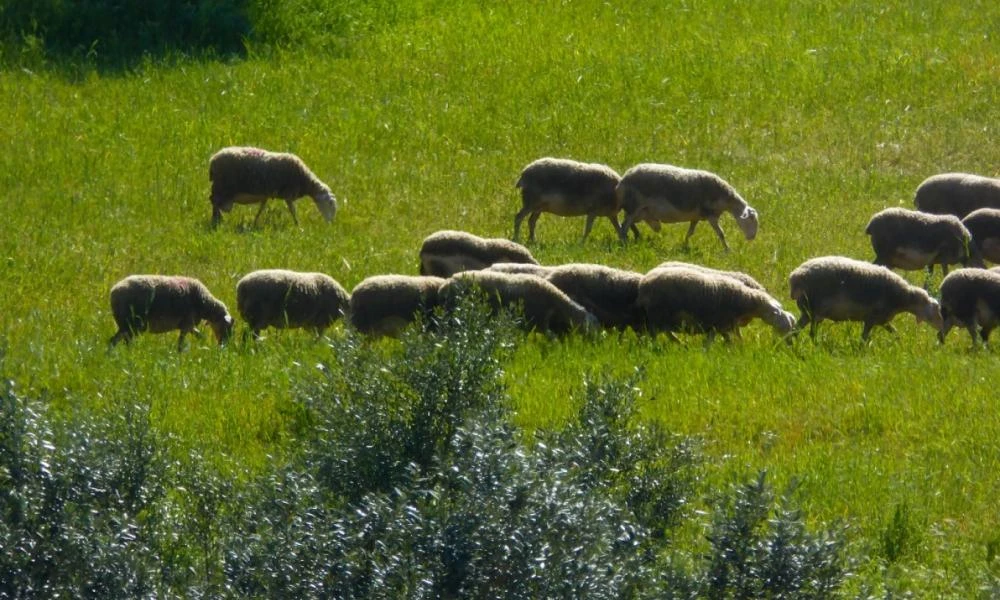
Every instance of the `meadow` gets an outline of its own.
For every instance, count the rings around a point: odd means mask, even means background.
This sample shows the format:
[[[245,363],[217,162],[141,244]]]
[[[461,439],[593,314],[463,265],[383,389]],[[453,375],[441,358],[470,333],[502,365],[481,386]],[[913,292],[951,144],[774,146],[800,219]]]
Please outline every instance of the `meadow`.
[[[391,19],[329,44],[304,34],[300,45],[255,50],[242,59],[148,61],[124,72],[12,65],[0,72],[0,187],[7,197],[0,227],[0,326],[4,377],[70,414],[129,398],[151,402],[156,424],[195,451],[257,468],[272,459],[299,427],[293,395],[329,359],[330,347],[300,331],[269,332],[257,345],[243,338],[220,351],[208,337],[178,355],[175,335],[146,336],[108,353],[105,344],[114,331],[106,294],[115,281],[133,272],[195,275],[235,310],[235,282],[251,269],[276,267],[327,272],[349,289],[370,274],[416,272],[419,241],[437,229],[463,229],[483,236],[509,237],[520,200],[513,186],[523,165],[543,155],[606,163],[620,172],[639,162],[662,162],[711,170],[726,178],[760,213],[760,235],[748,243],[728,216],[721,220],[733,250],[724,253],[707,224],[699,225],[689,247],[681,246],[685,225],[671,225],[623,247],[605,220],[581,243],[583,220],[542,216],[531,250],[542,263],[595,262],[642,271],[670,258],[752,273],[792,310],[786,275],[800,263],[816,255],[874,256],[863,230],[870,215],[887,206],[911,206],[914,189],[928,175],[953,170],[998,176],[1000,105],[1000,5],[990,2],[837,2],[702,0],[613,4],[585,0],[569,2],[404,2]],[[628,334],[559,340],[527,335],[505,369],[519,424],[536,431],[561,427],[590,372],[626,376],[640,368],[641,415],[675,433],[698,438],[713,467],[708,477],[722,483],[765,469],[778,487],[797,480],[800,504],[816,522],[844,521],[856,550],[869,557],[857,576],[873,588],[926,597],[985,597],[1000,578],[1000,419],[996,391],[1000,361],[994,349],[974,349],[963,331],[938,346],[933,330],[902,315],[894,335],[878,329],[869,344],[860,342],[860,325],[823,324],[815,342],[804,335],[788,346],[757,322],[736,343],[705,346],[695,337],[680,345]],[[296,152],[331,186],[340,203],[336,220],[327,225],[307,198],[299,203],[297,228],[280,202],[272,202],[257,228],[250,227],[255,208],[237,206],[215,231],[209,225],[207,157],[225,145],[253,145]],[[924,273],[907,273],[912,283],[923,284]]]

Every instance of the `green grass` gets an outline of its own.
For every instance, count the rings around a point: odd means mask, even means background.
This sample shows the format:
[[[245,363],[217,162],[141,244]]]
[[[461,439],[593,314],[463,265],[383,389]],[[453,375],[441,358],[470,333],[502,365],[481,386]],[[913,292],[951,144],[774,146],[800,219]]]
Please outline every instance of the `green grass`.
[[[161,426],[206,452],[261,465],[299,425],[291,395],[330,350],[303,332],[272,332],[255,348],[239,342],[220,353],[208,338],[177,356],[174,335],[140,337],[131,347],[104,351],[113,329],[106,292],[121,276],[144,271],[198,276],[234,310],[236,280],[251,269],[270,267],[326,271],[349,288],[372,273],[415,273],[420,240],[437,229],[457,228],[488,236],[509,236],[519,200],[513,187],[522,166],[544,154],[605,162],[622,172],[636,162],[665,162],[713,170],[731,182],[762,215],[759,239],[746,243],[729,217],[721,221],[734,250],[724,254],[707,225],[700,225],[688,250],[680,246],[685,226],[673,225],[622,248],[604,220],[581,245],[582,220],[542,216],[533,252],[543,263],[598,262],[642,271],[671,258],[748,271],[789,306],[786,275],[806,258],[826,254],[872,256],[863,228],[871,214],[888,205],[910,206],[917,183],[935,172],[961,170],[997,176],[1000,58],[996,43],[1000,8],[991,2],[814,3],[711,1],[629,3],[627,9],[598,2],[414,5],[397,22],[356,40],[348,52],[278,51],[242,62],[146,65],[123,77],[93,73],[70,81],[50,72],[11,68],[1,73],[0,186],[7,198],[0,228],[0,325],[6,347],[5,374],[68,411],[120,397],[152,398]],[[799,478],[805,507],[816,520],[846,519],[856,543],[877,558],[861,570],[871,584],[929,597],[974,595],[1000,571],[995,554],[1000,535],[1000,420],[995,392],[1000,360],[994,351],[973,352],[961,331],[939,348],[930,329],[900,316],[895,337],[879,329],[865,346],[858,326],[824,324],[815,344],[805,336],[787,348],[759,323],[748,328],[741,343],[703,348],[698,339],[681,346],[627,335],[553,342],[533,335],[519,349],[507,373],[521,421],[530,427],[556,427],[570,412],[566,397],[579,392],[586,372],[644,370],[644,413],[675,431],[700,437],[721,481],[764,467],[781,483]],[[216,232],[209,229],[207,159],[216,149],[233,143],[299,152],[342,202],[336,220],[327,226],[307,199],[299,202],[299,229],[279,202],[270,206],[257,231],[249,227],[255,208],[237,206]],[[906,505],[909,536],[896,562],[879,559],[897,507]]]

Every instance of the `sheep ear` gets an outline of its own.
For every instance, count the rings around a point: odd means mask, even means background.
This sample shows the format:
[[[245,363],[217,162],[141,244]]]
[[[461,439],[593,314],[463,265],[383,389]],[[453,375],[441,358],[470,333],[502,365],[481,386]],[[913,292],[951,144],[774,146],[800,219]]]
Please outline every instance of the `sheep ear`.
[[[754,208],[747,206],[744,210],[742,214],[740,215],[739,219],[743,220],[753,217],[757,217],[757,212]]]
[[[227,314],[224,318],[226,325],[232,325],[234,321],[232,316]]]

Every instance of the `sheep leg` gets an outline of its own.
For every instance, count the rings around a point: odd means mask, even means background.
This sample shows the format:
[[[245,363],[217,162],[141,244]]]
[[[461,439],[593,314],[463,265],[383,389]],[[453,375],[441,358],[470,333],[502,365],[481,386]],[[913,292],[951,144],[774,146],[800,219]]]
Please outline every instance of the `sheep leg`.
[[[538,211],[531,214],[528,220],[529,228],[529,241],[534,242],[535,240],[535,230],[536,224],[542,212]]]
[[[125,341],[128,345],[131,341],[132,337],[132,333],[126,328],[121,328],[108,340],[109,347],[113,347],[122,341]]]
[[[684,244],[685,246],[689,245],[689,241],[693,234],[696,226],[698,222],[698,220],[691,221],[684,240]]]
[[[514,220],[514,227],[513,240],[516,241],[519,239],[519,235],[521,224],[524,218],[530,213],[530,209],[526,206],[525,206],[515,215]]]
[[[865,320],[861,336],[863,341],[868,341],[872,330],[875,324],[873,322]]]
[[[222,215],[221,211],[218,207],[213,205],[211,225],[214,229],[218,226],[221,221]]]
[[[630,213],[626,213],[619,230],[619,238],[622,243],[627,243],[628,240],[627,235],[629,230],[633,231],[635,235],[635,239],[638,240],[639,238],[638,230],[635,224],[635,216]]]
[[[979,335],[976,329],[976,324],[974,321],[967,326],[967,330],[969,331],[973,346],[974,349],[979,347]]]
[[[265,208],[267,200],[265,199],[260,202],[260,206],[258,211],[253,222],[253,226],[256,227],[258,223],[259,219]]]
[[[286,204],[293,219],[294,224],[297,226],[299,225],[294,204],[294,200],[290,199],[286,199]]]
[[[596,216],[595,214],[587,214],[584,232],[581,242],[585,241],[590,233]]]
[[[177,349],[178,353],[183,351],[184,344],[183,344],[185,336],[188,332],[186,329],[181,329],[180,334],[178,340]]]
[[[726,251],[730,250],[724,234],[721,228],[718,223],[718,218],[709,218],[707,220],[715,232],[717,237],[720,241]],[[693,223],[691,228],[693,231]]]
[[[621,236],[621,225],[616,215],[612,215],[608,217],[612,223],[615,229],[617,235]]]

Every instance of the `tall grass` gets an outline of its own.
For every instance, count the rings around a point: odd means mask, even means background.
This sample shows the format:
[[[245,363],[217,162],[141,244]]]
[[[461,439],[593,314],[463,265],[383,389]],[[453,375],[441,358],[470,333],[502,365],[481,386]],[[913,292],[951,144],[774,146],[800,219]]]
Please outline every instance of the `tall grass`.
[[[671,226],[622,248],[605,221],[580,245],[581,220],[543,216],[532,252],[543,262],[588,261],[644,270],[670,257],[749,271],[787,303],[787,273],[808,257],[825,254],[871,257],[863,226],[876,209],[909,204],[916,185],[927,175],[952,169],[996,175],[1000,8],[986,2],[813,3],[788,0],[764,3],[717,0],[701,2],[443,4],[395,3],[395,17],[373,5],[372,27],[358,28],[347,53],[314,38],[320,32],[303,28],[302,49],[290,45],[240,61],[145,62],[119,75],[89,68],[71,79],[41,67],[0,71],[0,187],[8,197],[0,231],[1,324],[10,375],[63,411],[77,411],[131,393],[150,398],[156,423],[202,452],[263,465],[302,424],[291,399],[298,382],[329,356],[327,346],[298,331],[270,332],[261,344],[237,343],[221,352],[206,341],[177,356],[172,336],[143,336],[130,347],[104,351],[113,329],[106,292],[121,276],[144,271],[198,276],[234,310],[236,280],[251,269],[272,267],[325,271],[349,288],[369,274],[415,271],[419,240],[438,228],[460,228],[484,235],[509,236],[519,203],[513,185],[522,166],[544,154],[606,162],[621,171],[640,161],[665,162],[714,170],[733,184],[762,215],[760,236],[747,243],[724,217],[733,250],[725,254],[704,224],[684,249],[682,226]],[[804,336],[788,348],[755,324],[736,345],[673,345],[627,335],[556,342],[532,335],[519,345],[505,375],[522,424],[530,428],[559,428],[573,411],[561,401],[592,368],[622,374],[643,367],[642,414],[678,433],[700,436],[720,467],[712,476],[721,480],[764,467],[779,483],[799,478],[805,505],[818,519],[843,518],[885,570],[868,574],[878,586],[936,596],[971,596],[997,576],[998,422],[994,386],[1000,365],[993,351],[970,351],[967,338],[954,334],[939,348],[930,330],[901,317],[896,336],[877,330],[870,345],[860,344],[857,326],[824,324],[815,343]],[[216,232],[209,229],[207,158],[226,144],[252,144],[299,153],[334,190],[342,205],[331,226],[303,199],[296,229],[281,205],[270,206],[258,230],[249,226],[253,209],[236,207]]]

